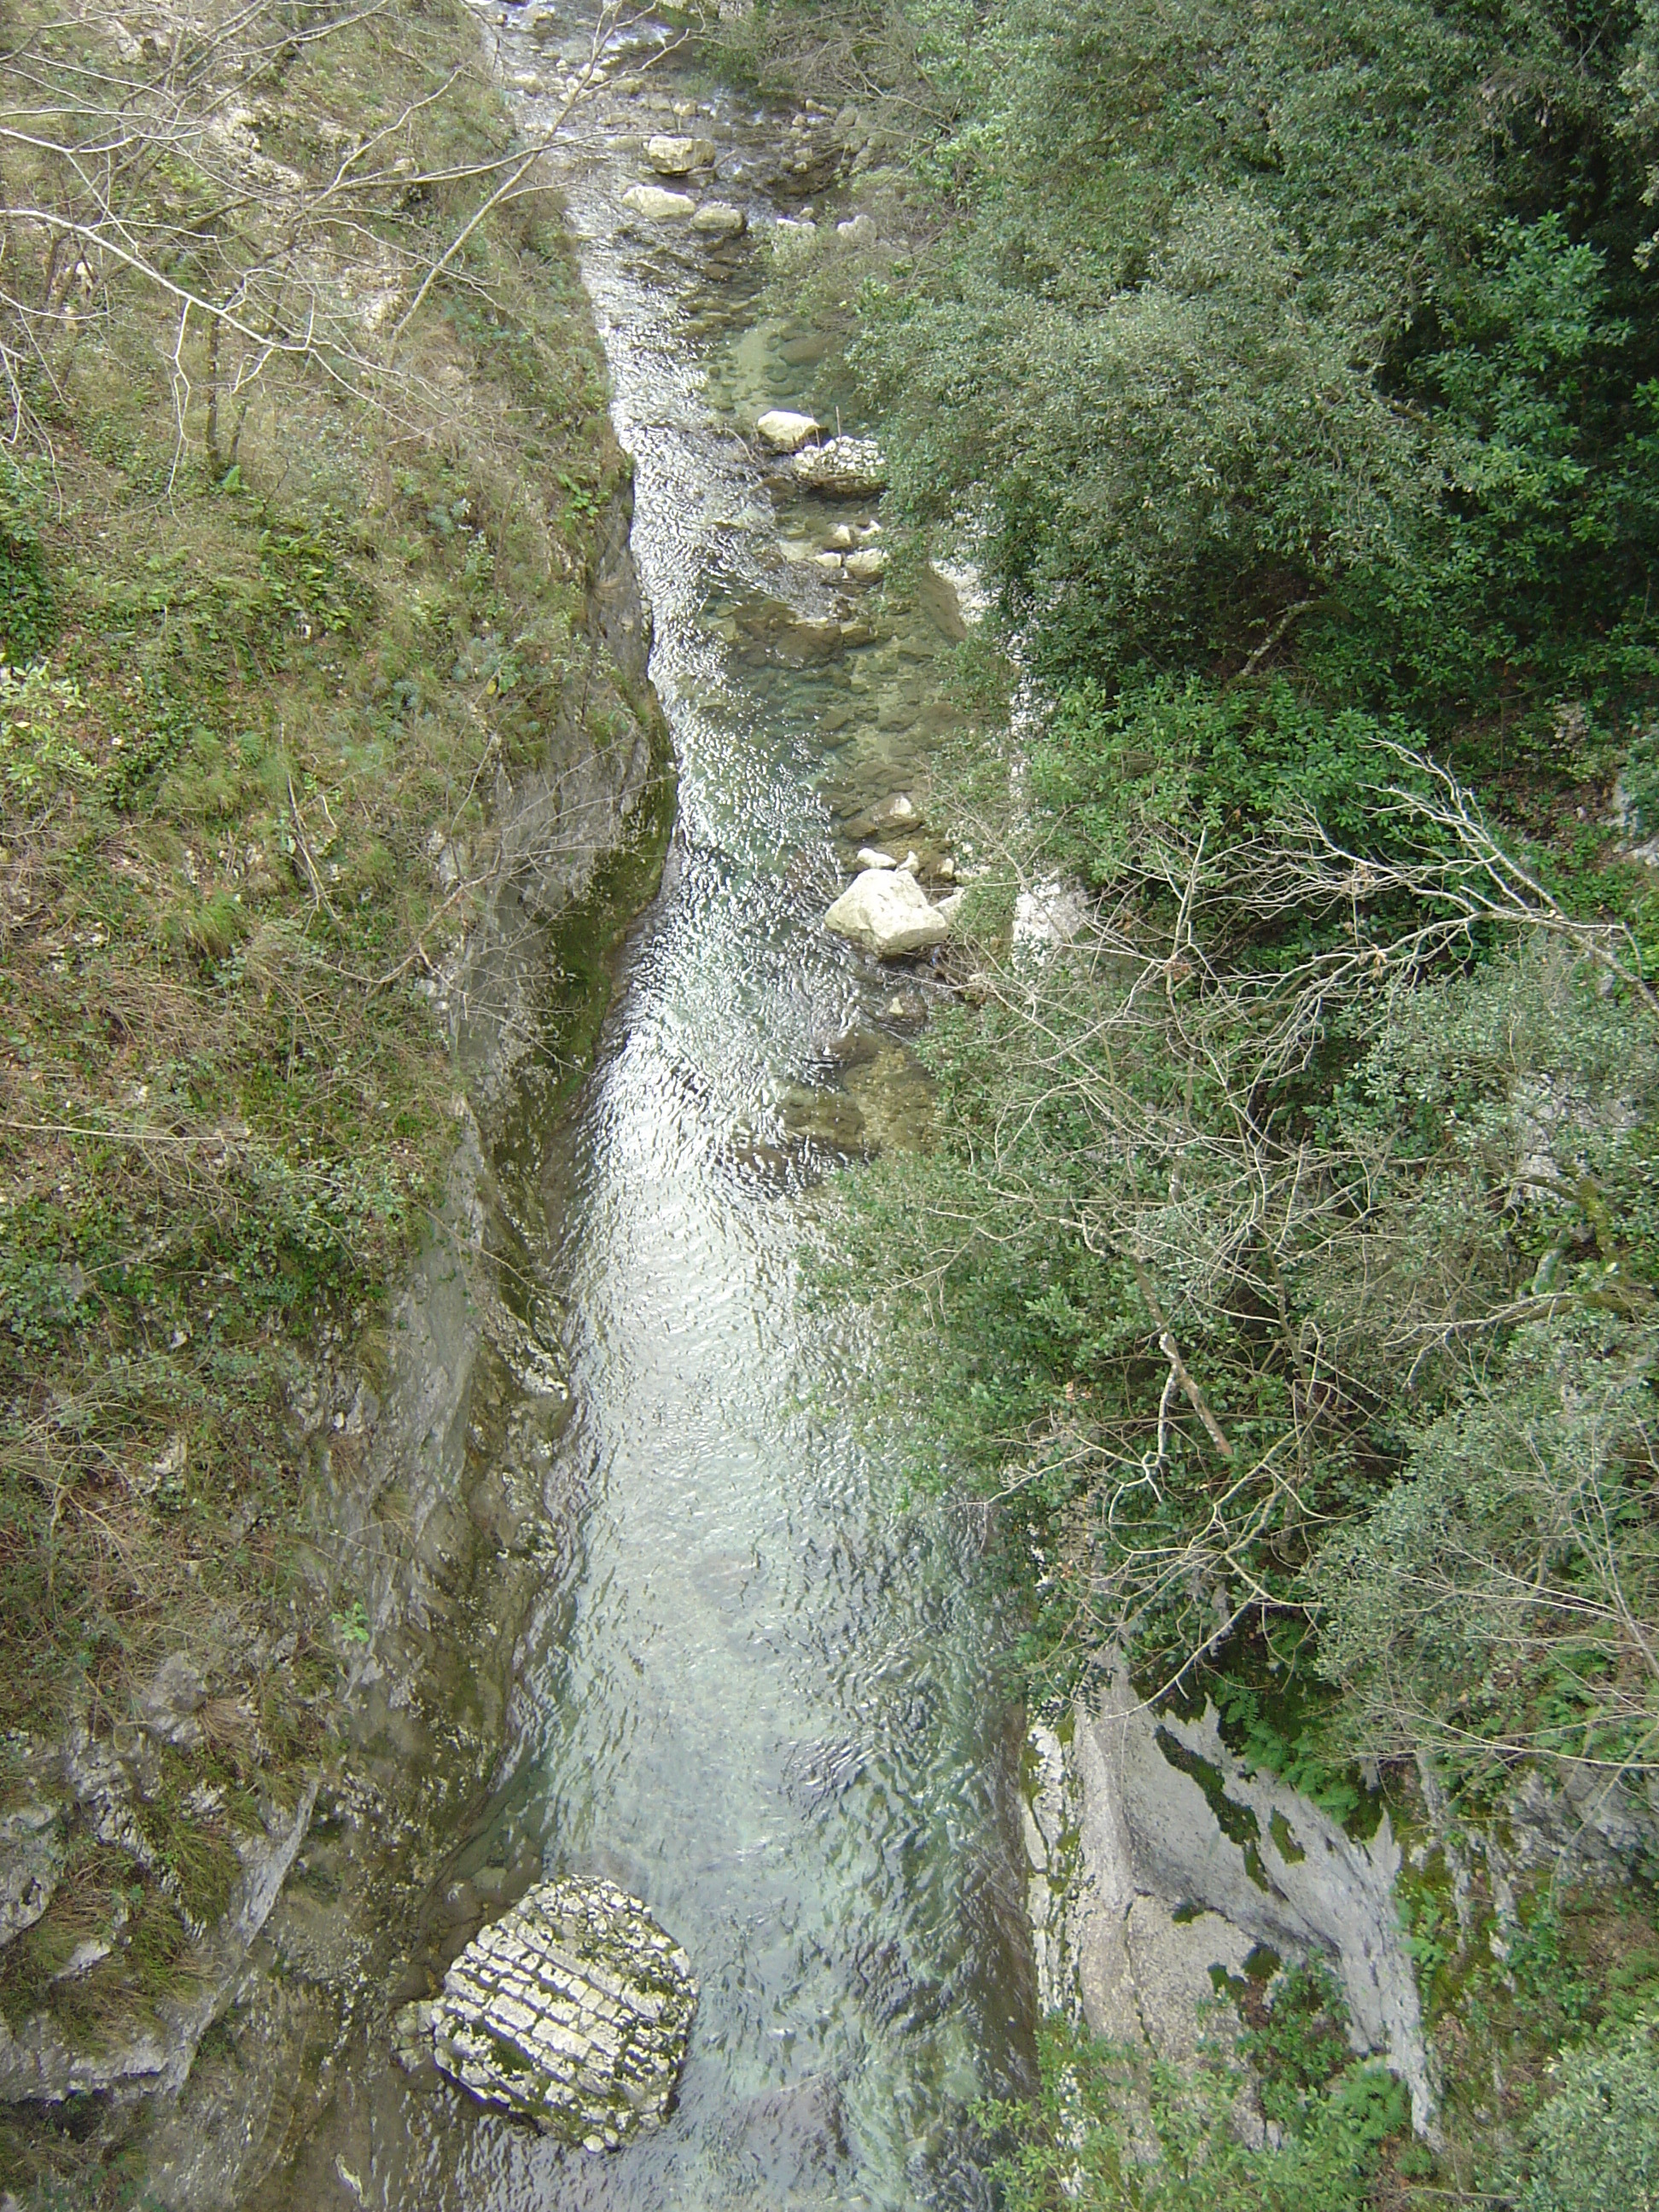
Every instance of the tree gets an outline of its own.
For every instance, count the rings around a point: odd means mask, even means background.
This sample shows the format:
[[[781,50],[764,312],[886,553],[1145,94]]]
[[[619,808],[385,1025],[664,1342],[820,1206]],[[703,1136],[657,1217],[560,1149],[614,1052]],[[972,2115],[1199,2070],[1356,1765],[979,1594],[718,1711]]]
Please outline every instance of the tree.
[[[174,469],[194,434],[216,478],[234,466],[248,396],[273,360],[289,360],[400,420],[416,400],[434,401],[412,336],[435,285],[472,290],[465,249],[488,217],[540,185],[535,173],[554,137],[603,76],[607,44],[633,17],[623,0],[609,0],[594,21],[587,56],[565,80],[550,120],[528,143],[506,144],[491,158],[423,167],[410,155],[416,118],[471,95],[459,69],[394,112],[341,118],[319,146],[289,145],[271,95],[302,52],[374,26],[396,35],[388,1],[223,0],[203,20],[167,37],[135,36],[117,19],[82,2],[68,12],[24,17],[0,64],[9,96],[0,112],[0,157],[5,187],[0,256],[0,374],[11,409],[10,440],[51,448],[40,398],[59,392],[59,362],[91,325],[107,325],[124,289],[166,304],[173,328],[167,362],[179,437]]]

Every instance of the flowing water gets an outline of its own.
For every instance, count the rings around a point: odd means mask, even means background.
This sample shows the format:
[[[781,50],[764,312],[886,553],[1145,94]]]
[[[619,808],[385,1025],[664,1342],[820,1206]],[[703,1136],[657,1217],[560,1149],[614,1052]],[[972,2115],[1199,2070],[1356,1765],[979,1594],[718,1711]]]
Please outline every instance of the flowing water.
[[[555,1481],[580,1503],[574,1553],[545,1604],[524,1675],[512,1772],[462,1867],[486,1887],[500,1868],[608,1875],[641,1896],[689,1951],[702,1988],[695,2039],[674,2117],[662,2134],[606,2159],[565,2153],[450,2092],[399,2100],[375,2145],[376,2196],[386,2204],[665,2208],[977,2206],[989,2202],[970,2105],[1019,2081],[1030,2035],[1018,1864],[1018,1748],[994,1669],[1005,1638],[969,1516],[903,1498],[892,1439],[860,1417],[878,1392],[883,1346],[867,1316],[814,1310],[797,1268],[829,1156],[917,1140],[927,1094],[908,1047],[932,986],[860,960],[817,926],[846,862],[834,815],[920,786],[927,738],[940,724],[931,670],[948,642],[924,606],[866,598],[802,556],[839,524],[861,527],[874,510],[780,503],[742,436],[761,409],[799,398],[814,337],[761,315],[757,249],[630,228],[619,194],[647,173],[635,135],[665,120],[618,121],[618,93],[569,142],[566,191],[611,367],[617,434],[636,458],[635,552],[657,629],[653,669],[680,760],[680,820],[661,896],[635,932],[595,1072],[539,1172],[556,1249],[541,1255],[567,1306],[574,1405]],[[694,122],[727,148],[723,189],[765,219],[744,166],[776,123],[720,98]],[[557,49],[498,27],[507,76],[546,74]],[[851,644],[823,659],[814,640],[838,605]]]

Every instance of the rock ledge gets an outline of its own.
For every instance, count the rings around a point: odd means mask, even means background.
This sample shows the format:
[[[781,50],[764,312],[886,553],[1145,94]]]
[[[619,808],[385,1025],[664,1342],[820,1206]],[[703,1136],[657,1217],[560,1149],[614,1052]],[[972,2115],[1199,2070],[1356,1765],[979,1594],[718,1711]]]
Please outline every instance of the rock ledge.
[[[394,2023],[400,2057],[405,2064],[429,2052],[439,2068],[482,2100],[507,2108],[567,2143],[599,2153],[661,2126],[684,2056],[698,1994],[686,1955],[637,1900],[605,1881],[565,1880],[540,1884],[508,1913],[485,1928],[452,1965],[437,2000],[404,2008]]]

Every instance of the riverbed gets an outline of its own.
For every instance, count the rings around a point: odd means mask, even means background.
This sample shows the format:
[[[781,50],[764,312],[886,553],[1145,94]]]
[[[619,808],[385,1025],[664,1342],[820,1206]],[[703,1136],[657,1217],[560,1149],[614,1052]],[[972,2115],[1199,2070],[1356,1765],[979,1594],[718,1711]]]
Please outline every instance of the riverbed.
[[[925,806],[927,750],[949,718],[940,684],[958,625],[947,596],[857,586],[816,556],[838,527],[879,544],[877,507],[793,496],[750,441],[759,412],[805,403],[821,343],[763,297],[768,228],[780,211],[753,181],[789,119],[694,80],[647,27],[562,137],[555,156],[609,364],[616,430],[635,462],[634,550],[656,629],[651,672],[675,737],[681,812],[661,894],[630,936],[594,1070],[558,1130],[528,1133],[523,1221],[563,1311],[573,1409],[547,1482],[574,1535],[524,1649],[512,1753],[488,1823],[456,1860],[451,1881],[488,1901],[544,1873],[604,1874],[639,1895],[689,1951],[702,1995],[677,2110],[662,2134],[607,2159],[564,2152],[449,2090],[380,2078],[365,2200],[386,2206],[714,2208],[978,2206],[990,2202],[973,2106],[1024,2081],[1032,2025],[1018,1817],[1019,1739],[997,1672],[1007,1637],[972,1514],[907,1494],[902,1438],[884,1413],[881,1325],[872,1313],[823,1308],[804,1291],[800,1254],[821,1231],[825,1176],[884,1148],[925,1142],[929,1096],[913,1042],[945,987],[926,973],[881,969],[823,934],[819,917],[843,880],[860,809]],[[659,129],[708,131],[721,165],[702,188],[744,207],[749,236],[715,242],[631,215],[622,194],[649,176],[641,140]],[[490,32],[526,131],[544,125],[588,31],[491,15]]]

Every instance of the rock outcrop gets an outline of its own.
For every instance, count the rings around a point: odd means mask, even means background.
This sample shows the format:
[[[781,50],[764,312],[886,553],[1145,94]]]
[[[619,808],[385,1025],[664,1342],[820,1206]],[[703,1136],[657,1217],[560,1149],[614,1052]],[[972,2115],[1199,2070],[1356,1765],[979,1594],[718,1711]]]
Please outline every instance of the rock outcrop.
[[[65,1850],[60,1807],[38,1800],[0,1818],[0,1949],[42,1917],[54,1893],[63,1869]]]
[[[930,902],[913,874],[904,868],[875,866],[864,869],[824,915],[824,927],[884,958],[895,957],[929,949],[946,941],[950,922]]]
[[[1121,2039],[1138,2028],[1158,2054],[1176,2063],[1188,2057],[1194,2002],[1210,1995],[1209,1966],[1235,1973],[1251,1947],[1266,1944],[1285,1959],[1323,1957],[1336,1972],[1348,2005],[1353,2048],[1379,2054],[1409,2090],[1417,2132],[1434,2139],[1436,2092],[1415,1980],[1400,1922],[1395,1885],[1402,1855],[1385,1813],[1370,1838],[1358,1841],[1313,1802],[1271,1775],[1249,1772],[1223,1743],[1213,1706],[1193,1722],[1149,1711],[1120,1675],[1095,1705],[1078,1703],[1069,1749],[1046,1729],[1032,1732],[1039,1778],[1025,1828],[1039,1972],[1047,2008],[1080,2011],[1093,2032]]]
[[[661,2125],[682,2067],[698,1994],[686,1955],[638,1901],[605,1881],[563,1880],[540,1884],[507,1914],[487,1926],[450,1966],[440,1997],[404,2008],[395,2022],[398,2056],[406,2066],[427,2057],[482,2101],[504,2107],[571,2146],[600,2153]]]
[[[177,2092],[185,2082],[201,2039],[244,1967],[248,1949],[265,1923],[310,1823],[319,1786],[313,1778],[292,1811],[269,1807],[263,1831],[238,1835],[235,1848],[240,1866],[226,1912],[211,1927],[191,1933],[188,1972],[173,1993],[112,2024],[94,2041],[72,2037],[53,2012],[44,2008],[14,2027],[0,2016],[0,2105],[34,2100],[57,2104],[72,2096],[112,2089]],[[86,1745],[80,1761],[65,1761],[85,1814],[102,1800],[94,1834],[107,1845],[137,1838],[129,1807],[111,1791],[120,1778],[118,1765]],[[109,1954],[109,1942],[86,1945],[77,1971],[85,1971]]]

